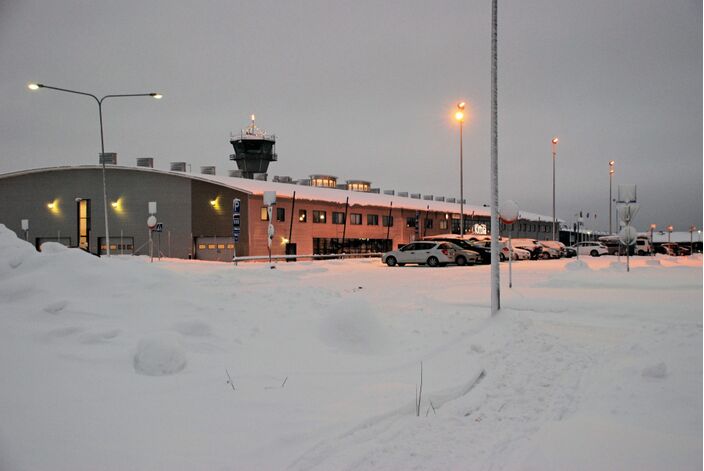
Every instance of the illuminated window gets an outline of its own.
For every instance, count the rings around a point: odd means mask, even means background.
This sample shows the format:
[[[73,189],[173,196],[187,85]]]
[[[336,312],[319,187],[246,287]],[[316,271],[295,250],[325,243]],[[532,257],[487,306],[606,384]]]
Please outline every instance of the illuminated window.
[[[303,223],[307,222],[307,211],[305,210],[299,210],[299,218],[298,216],[299,222]]]
[[[203,250],[206,249],[206,245],[204,244],[199,244],[198,247],[199,250]]]
[[[262,206],[260,212],[260,219],[263,221],[269,221],[267,208],[266,206]]]
[[[225,248],[225,244],[218,244],[217,247],[219,249],[223,249]]]
[[[324,211],[317,210],[313,210],[313,223],[325,223],[326,221],[326,212]]]
[[[228,243],[227,246],[228,249],[234,249],[234,243]]]
[[[208,244],[208,247],[206,248],[211,249],[216,249],[216,245],[214,244]]]
[[[409,228],[415,228],[416,226],[416,218],[414,217],[407,217],[406,220],[406,227]]]
[[[362,223],[362,215],[357,213],[351,213],[350,216],[350,224],[353,225],[361,225]]]
[[[446,230],[448,227],[448,221],[444,219],[441,219],[439,222],[439,229]]]
[[[379,225],[379,219],[378,215],[374,214],[367,214],[367,225],[370,225],[375,226]]]

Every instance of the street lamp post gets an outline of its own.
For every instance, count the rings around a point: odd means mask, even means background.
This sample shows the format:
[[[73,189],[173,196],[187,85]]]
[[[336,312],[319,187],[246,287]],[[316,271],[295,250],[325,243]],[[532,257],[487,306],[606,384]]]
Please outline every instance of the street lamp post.
[[[652,256],[655,256],[655,249],[654,245],[653,236],[654,231],[657,226],[656,224],[651,224],[650,227],[650,248]]]
[[[670,226],[667,226],[668,236],[668,244],[671,243],[671,234],[673,230],[673,226],[672,225],[668,225]]]
[[[614,166],[616,161],[612,160],[609,163],[609,234],[613,234],[612,227],[612,203],[613,205],[612,198],[612,178],[615,172]]]
[[[102,166],[102,180],[104,207],[105,229],[106,255],[110,256],[109,226],[108,219],[108,212],[106,180],[106,171],[103,127],[102,106],[103,101],[108,98],[135,97],[144,97],[148,96],[157,99],[161,99],[162,95],[157,92],[137,94],[116,94],[106,95],[101,98],[89,93],[67,89],[55,87],[37,83],[29,83],[28,88],[34,91],[43,88],[81,95],[92,97],[96,102],[98,106],[99,116],[100,131],[101,149],[100,158]],[[99,246],[98,251],[101,251]]]
[[[460,209],[461,213],[460,220],[460,235],[464,236],[464,213],[463,206],[464,208],[463,185],[463,133],[464,111],[466,105],[464,101],[457,104],[458,110],[455,115],[456,120],[459,122],[460,150]]]
[[[553,137],[551,141],[552,145],[552,167],[553,171],[552,188],[552,214],[553,218],[552,223],[552,240],[555,241],[556,239],[556,208],[555,201],[556,197],[555,188],[555,177],[556,155],[557,145],[559,141],[558,137]]]
[[[689,230],[690,234],[690,256],[694,254],[693,247],[693,232],[697,230],[695,225],[691,225]]]

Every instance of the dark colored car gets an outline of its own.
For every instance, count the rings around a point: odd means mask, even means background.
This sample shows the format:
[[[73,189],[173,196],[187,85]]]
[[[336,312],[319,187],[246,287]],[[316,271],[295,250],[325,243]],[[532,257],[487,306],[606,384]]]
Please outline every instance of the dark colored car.
[[[433,237],[424,239],[425,240],[441,241],[454,243],[463,249],[473,251],[479,254],[480,258],[478,263],[485,264],[491,264],[491,252],[490,248],[479,244],[480,243],[473,243],[463,239],[458,238],[446,237]]]

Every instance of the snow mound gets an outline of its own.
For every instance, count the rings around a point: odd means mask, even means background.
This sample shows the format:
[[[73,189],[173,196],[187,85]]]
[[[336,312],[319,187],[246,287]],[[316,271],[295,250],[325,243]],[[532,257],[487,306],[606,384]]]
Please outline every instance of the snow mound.
[[[581,260],[574,260],[565,264],[565,270],[570,271],[579,271],[590,270],[590,269],[587,263]]]
[[[379,352],[384,346],[386,337],[385,330],[368,301],[354,296],[345,299],[326,308],[326,312],[333,313],[321,320],[320,335],[323,342],[333,347],[345,352],[366,354]]]
[[[664,362],[657,363],[659,364],[649,366],[643,369],[642,374],[643,377],[660,379],[667,376],[667,368]]]
[[[661,260],[654,259],[650,259],[646,261],[646,265],[651,266],[660,266],[662,265],[660,261]]]
[[[45,242],[41,245],[41,249],[42,253],[47,254],[52,254],[65,252],[69,250],[66,246],[57,242],[53,242],[49,241],[50,242]]]
[[[138,344],[137,348],[137,352],[134,357],[134,368],[138,373],[151,376],[160,376],[176,374],[185,368],[187,361],[185,351],[181,343],[180,336],[173,332],[161,332],[141,339]]]
[[[178,323],[174,326],[175,330],[183,335],[188,336],[204,337],[212,335],[212,330],[210,326],[206,323],[198,321],[186,321]]]
[[[2,224],[0,224],[0,277],[19,267],[28,259],[38,254],[29,243],[18,238],[15,233]]]

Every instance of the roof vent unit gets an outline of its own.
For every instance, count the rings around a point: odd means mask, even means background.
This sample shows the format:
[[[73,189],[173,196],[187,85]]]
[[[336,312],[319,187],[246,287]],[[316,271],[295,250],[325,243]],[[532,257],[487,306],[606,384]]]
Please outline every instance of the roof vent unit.
[[[347,190],[359,192],[370,192],[371,182],[362,180],[347,180],[346,187]]]
[[[452,197],[447,197],[445,201],[449,203],[454,203],[456,202],[456,198]]]
[[[267,181],[268,174],[266,173],[254,173],[253,175],[253,179],[259,181]]]
[[[136,159],[136,163],[137,167],[153,168],[154,166],[154,159],[151,157],[146,157],[144,158],[138,158]]]
[[[408,197],[408,192],[400,192],[399,190],[398,195],[400,197]]]
[[[272,181],[274,182],[285,183],[293,183],[293,181],[291,177],[289,176],[274,176]]]
[[[421,199],[421,194],[419,193],[412,193],[410,196],[411,198],[416,199]]]
[[[318,174],[316,175],[310,175],[310,186],[322,187],[333,188],[337,188],[337,177],[329,175],[324,175]]]
[[[201,174],[208,175],[216,175],[216,167],[214,166],[201,166],[200,169]]]
[[[229,170],[228,174],[229,174],[230,177],[241,178],[243,177],[243,172],[240,170]]]
[[[435,201],[442,202],[444,202],[445,201],[445,197],[443,196],[435,196]]]
[[[433,195],[423,195],[423,200],[429,201],[433,201],[434,198]]]
[[[106,165],[117,165],[117,153],[103,153],[99,154],[99,164],[101,165],[105,164]]]
[[[370,187],[369,192],[375,194],[380,194],[381,191],[380,188],[371,188]]]
[[[172,171],[185,172],[186,170],[186,162],[171,162],[170,166],[170,170]]]
[[[392,196],[395,195],[395,190],[385,190],[384,189],[383,194]]]

